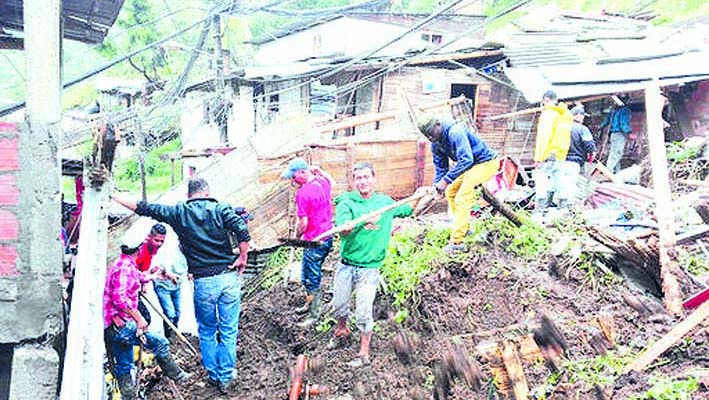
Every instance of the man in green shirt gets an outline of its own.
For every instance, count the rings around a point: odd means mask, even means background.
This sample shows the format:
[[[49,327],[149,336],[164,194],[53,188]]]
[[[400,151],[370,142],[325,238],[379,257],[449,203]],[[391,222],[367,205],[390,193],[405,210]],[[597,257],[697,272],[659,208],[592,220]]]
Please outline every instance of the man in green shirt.
[[[393,218],[410,216],[414,211],[410,205],[405,204],[342,232],[340,248],[341,258],[336,268],[333,291],[334,295],[332,302],[338,322],[334,337],[347,337],[351,333],[346,323],[350,313],[350,301],[354,290],[356,298],[355,307],[355,317],[357,326],[360,331],[360,350],[357,358],[348,364],[353,367],[360,367],[369,363],[369,350],[374,321],[372,315],[374,299],[381,279],[379,270],[385,258],[391,234]],[[389,196],[374,191],[376,181],[374,167],[368,163],[358,163],[353,169],[354,185],[357,191],[344,193],[335,199],[336,208],[335,225],[340,227],[357,218],[395,203]]]

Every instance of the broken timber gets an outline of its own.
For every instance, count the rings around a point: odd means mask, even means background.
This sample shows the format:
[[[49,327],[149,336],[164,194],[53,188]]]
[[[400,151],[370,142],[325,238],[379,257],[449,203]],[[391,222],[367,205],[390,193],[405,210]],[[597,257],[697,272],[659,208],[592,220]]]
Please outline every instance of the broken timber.
[[[655,359],[680,340],[696,326],[709,317],[709,301],[706,301],[684,320],[678,324],[669,332],[649,348],[624,370],[624,374],[633,371],[641,372],[651,364]]]
[[[645,88],[648,144],[652,169],[653,187],[655,198],[655,213],[659,226],[659,259],[661,267],[662,289],[664,296],[664,304],[670,314],[677,315],[682,315],[682,305],[680,287],[675,273],[678,269],[678,263],[671,255],[671,249],[675,243],[674,215],[673,211],[666,152],[664,142],[661,111],[663,106],[663,102],[658,81],[654,81]]]

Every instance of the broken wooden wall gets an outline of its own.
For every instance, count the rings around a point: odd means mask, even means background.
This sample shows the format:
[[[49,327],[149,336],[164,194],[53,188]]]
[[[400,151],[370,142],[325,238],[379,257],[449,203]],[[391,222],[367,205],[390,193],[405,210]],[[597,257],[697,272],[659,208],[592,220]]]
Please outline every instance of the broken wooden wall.
[[[709,80],[705,80],[697,83],[693,90],[690,92],[689,97],[686,102],[687,115],[693,131],[695,135],[703,136],[709,133]]]

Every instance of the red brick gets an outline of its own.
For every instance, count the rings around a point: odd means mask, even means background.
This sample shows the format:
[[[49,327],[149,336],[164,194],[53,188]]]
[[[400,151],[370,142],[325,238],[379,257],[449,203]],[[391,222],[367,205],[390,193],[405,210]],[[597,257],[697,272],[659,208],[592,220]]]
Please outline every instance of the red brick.
[[[19,190],[17,185],[17,181],[15,175],[11,174],[2,174],[0,177],[0,206],[8,205],[15,206],[19,204]]]
[[[18,271],[16,266],[17,260],[17,250],[15,246],[0,246],[0,276],[16,276],[20,275]]]
[[[18,143],[17,138],[0,138],[0,171],[14,171],[19,169],[18,148]]]
[[[15,240],[18,238],[19,228],[19,223],[17,218],[15,214],[6,210],[0,210],[0,240]]]
[[[15,133],[17,132],[17,127],[16,123],[6,122],[0,121],[0,134]]]

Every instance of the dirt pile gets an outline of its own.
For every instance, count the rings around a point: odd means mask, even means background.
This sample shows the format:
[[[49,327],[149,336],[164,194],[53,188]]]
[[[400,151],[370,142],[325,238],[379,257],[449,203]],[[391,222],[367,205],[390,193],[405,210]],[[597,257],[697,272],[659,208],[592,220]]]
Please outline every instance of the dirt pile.
[[[181,360],[196,374],[193,382],[179,389],[184,399],[287,399],[297,355],[304,354],[315,359],[315,367],[306,371],[305,383],[327,386],[329,394],[310,398],[340,399],[507,399],[525,383],[530,399],[578,399],[665,398],[707,398],[705,370],[697,369],[709,362],[709,336],[706,329],[696,331],[664,355],[647,373],[622,376],[620,372],[649,343],[657,340],[676,321],[661,312],[661,303],[604,269],[594,268],[592,260],[582,264],[562,262],[544,253],[531,257],[513,255],[503,235],[491,231],[464,254],[439,260],[433,272],[425,276],[406,304],[406,314],[394,307],[392,293],[380,294],[375,303],[375,327],[370,365],[355,370],[346,364],[356,356],[359,341],[356,333],[349,341],[341,342],[332,339],[333,320],[327,308],[332,293],[325,293],[325,315],[319,325],[304,330],[296,325],[303,318],[293,312],[303,302],[303,293],[298,284],[281,285],[256,293],[243,301],[238,352],[238,385],[229,396],[218,396],[215,390],[203,384],[206,380],[195,359],[182,356]],[[544,332],[543,315],[553,322],[557,346],[567,349],[553,364],[543,361],[542,352],[534,341],[535,332]],[[164,380],[149,392],[150,399],[175,398]],[[336,258],[333,254],[326,262],[323,285],[326,291],[330,290]],[[509,378],[509,354],[520,363],[523,382]],[[688,397],[648,397],[653,390],[676,394],[686,392]],[[643,306],[641,314],[628,304],[627,299]]]

